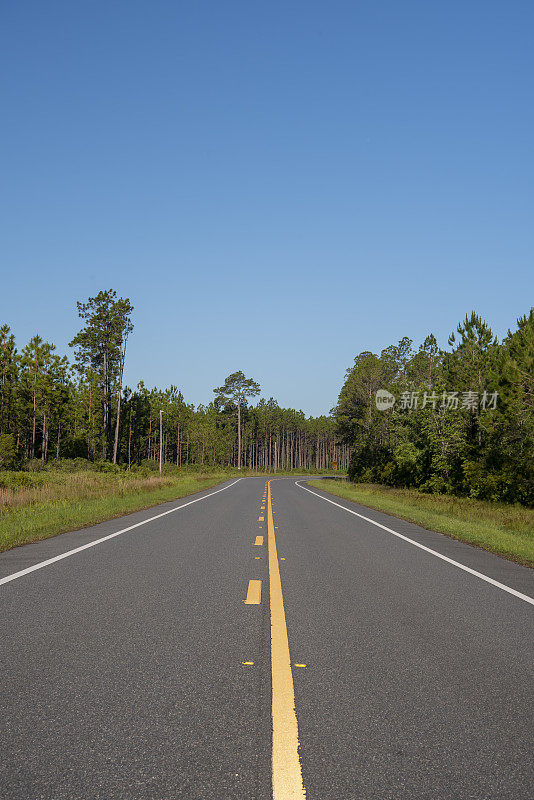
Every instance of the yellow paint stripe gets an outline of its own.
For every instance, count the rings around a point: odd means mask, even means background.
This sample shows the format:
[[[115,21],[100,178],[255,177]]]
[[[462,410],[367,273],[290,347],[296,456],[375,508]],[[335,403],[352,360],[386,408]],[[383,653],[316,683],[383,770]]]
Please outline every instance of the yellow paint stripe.
[[[263,522],[264,520],[264,516],[259,516],[259,517],[258,521],[261,522],[259,521]]]
[[[247,596],[244,602],[246,604],[260,604],[261,600],[261,580],[250,580],[249,582]]]
[[[268,532],[271,632],[272,690],[272,719],[273,729],[272,752],[273,787],[273,800],[301,800],[307,796],[303,784],[299,751],[298,726],[295,708],[294,689],[284,606],[272,511],[270,480],[268,486]]]
[[[256,535],[255,543],[253,543],[257,546],[262,546],[263,544],[263,537],[262,535],[258,535],[257,537]]]

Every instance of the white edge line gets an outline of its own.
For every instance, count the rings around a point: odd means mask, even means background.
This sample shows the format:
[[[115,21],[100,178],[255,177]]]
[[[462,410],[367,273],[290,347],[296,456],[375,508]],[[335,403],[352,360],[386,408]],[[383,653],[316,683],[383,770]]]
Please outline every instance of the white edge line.
[[[364,520],[409,543],[459,568],[516,597],[534,606],[534,598],[524,594],[493,579],[446,556],[399,533],[376,521],[350,509],[303,486],[297,481],[294,483],[300,488]]]
[[[191,500],[177,507],[164,512],[108,535],[38,563],[17,572],[11,574],[0,579],[0,585],[6,584],[30,573],[40,569],[92,547],[160,518],[219,493],[229,488],[239,482],[243,478],[239,478],[230,484],[209,494],[202,497]]]

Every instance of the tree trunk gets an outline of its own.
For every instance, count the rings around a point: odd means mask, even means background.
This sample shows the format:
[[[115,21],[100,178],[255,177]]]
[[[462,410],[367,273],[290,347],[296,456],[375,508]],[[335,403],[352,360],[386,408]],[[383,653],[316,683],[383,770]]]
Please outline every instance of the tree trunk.
[[[115,431],[113,457],[113,464],[117,464],[117,456],[120,420],[121,398],[122,390],[123,372],[125,357],[126,342],[123,350],[121,346],[120,363],[119,386],[118,396],[117,411]]]
[[[128,471],[131,471],[131,443],[132,435],[131,414],[131,409],[130,411],[129,428],[128,449]]]
[[[33,420],[32,437],[32,441],[31,458],[33,459],[35,456],[36,429],[36,393],[37,371],[37,355],[36,360],[34,375],[33,405]]]
[[[103,431],[104,433],[102,445],[102,456],[105,460],[107,453],[107,445],[109,433],[108,428],[109,405],[108,400],[108,380],[107,375],[108,375],[107,352],[105,349],[103,359],[103,395],[102,399],[103,407]]]
[[[240,400],[239,398],[237,403],[238,415],[238,469],[241,469],[241,434],[240,411]]]
[[[94,457],[94,444],[92,414],[92,384],[90,381],[89,388],[88,417],[88,458]],[[76,416],[75,418],[75,436],[76,434]]]
[[[163,437],[162,414],[160,410],[159,419],[159,426],[160,424],[159,433],[159,473],[161,478],[162,470],[163,444]]]
[[[43,416],[42,442],[42,447],[41,460],[43,464],[45,462],[46,454],[46,448],[45,444],[46,440],[46,412]]]

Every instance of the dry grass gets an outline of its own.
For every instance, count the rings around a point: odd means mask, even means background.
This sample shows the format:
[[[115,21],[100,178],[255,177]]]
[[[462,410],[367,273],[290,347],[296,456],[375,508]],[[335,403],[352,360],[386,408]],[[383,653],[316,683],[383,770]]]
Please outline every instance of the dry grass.
[[[231,477],[232,471],[214,471],[203,473],[177,473],[166,476],[138,476],[126,473],[101,473],[86,471],[75,473],[60,473],[46,472],[30,477],[28,486],[1,486],[0,491],[0,552],[19,545],[49,537],[65,531],[76,529],[172,500],[209,488]]]
[[[71,474],[43,473],[44,480],[30,486],[16,486],[0,487],[0,513],[24,507],[57,501],[84,500],[107,496],[112,493],[123,497],[125,493],[140,492],[148,492],[176,484],[176,477],[160,477],[155,475],[147,477],[136,477],[127,473],[120,475],[99,473],[87,471]]]

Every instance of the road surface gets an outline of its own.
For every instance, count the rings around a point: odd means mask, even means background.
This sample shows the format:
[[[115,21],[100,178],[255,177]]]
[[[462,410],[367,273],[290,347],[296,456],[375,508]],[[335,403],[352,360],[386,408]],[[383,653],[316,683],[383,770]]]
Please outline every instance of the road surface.
[[[534,796],[532,750],[534,577],[532,571],[404,521],[346,502],[292,479],[244,478],[178,501],[0,554],[1,662],[0,797],[4,800],[174,800],[269,800],[399,800],[421,798],[432,800],[530,800]]]

